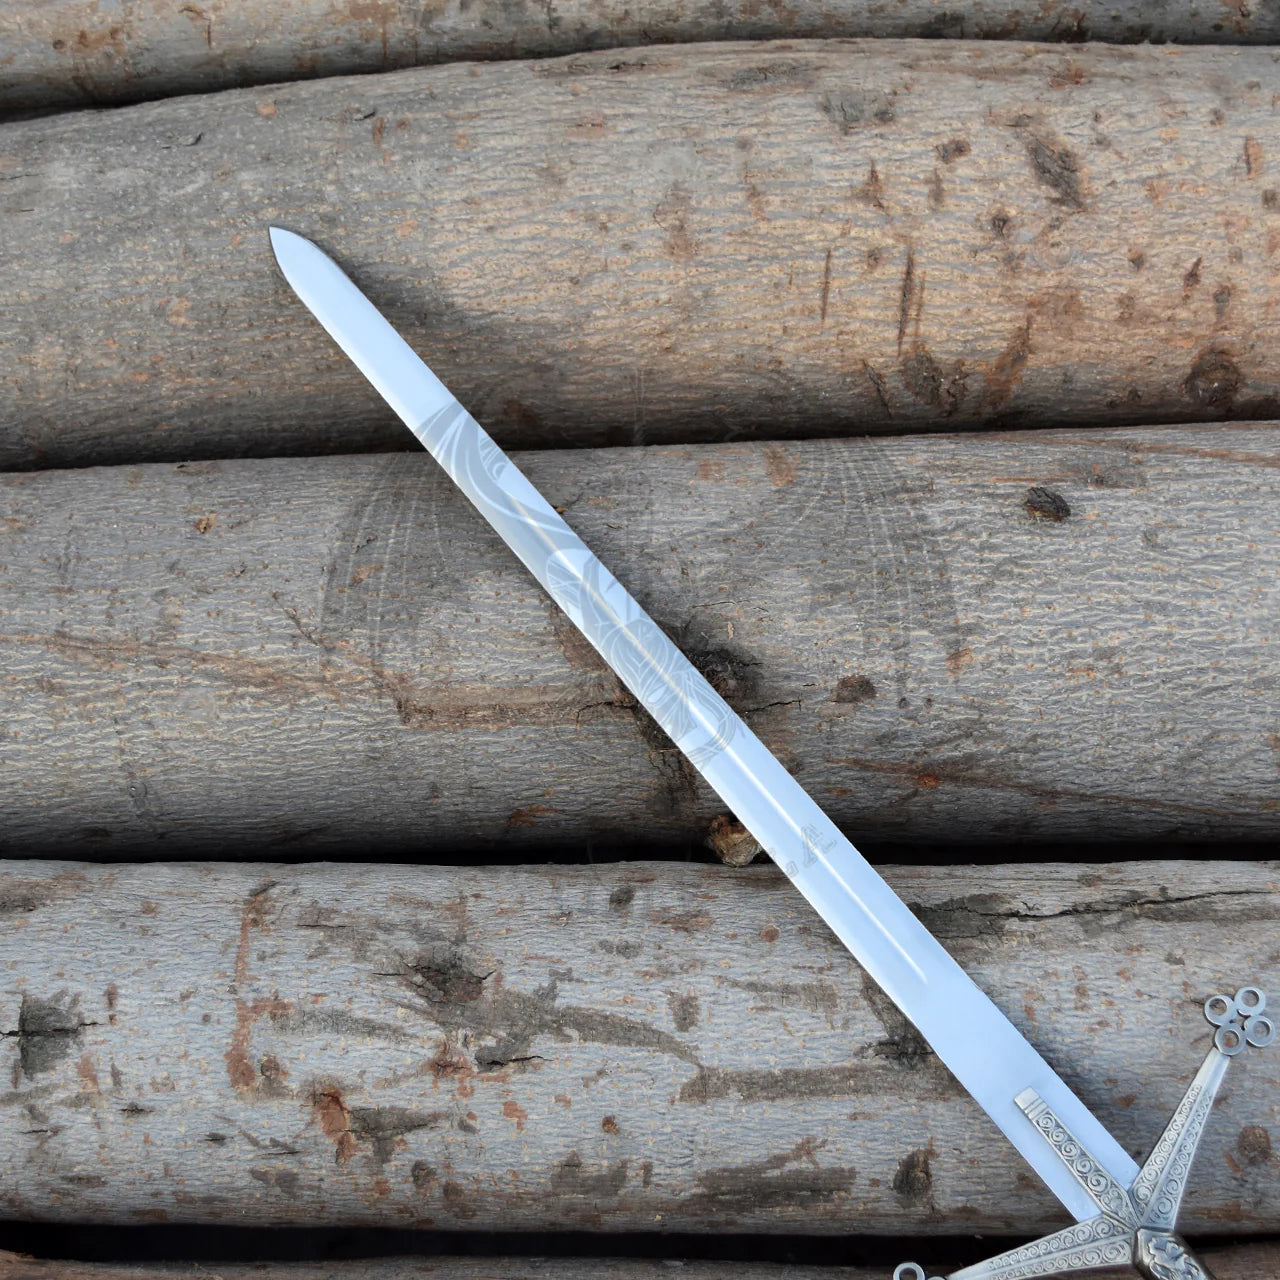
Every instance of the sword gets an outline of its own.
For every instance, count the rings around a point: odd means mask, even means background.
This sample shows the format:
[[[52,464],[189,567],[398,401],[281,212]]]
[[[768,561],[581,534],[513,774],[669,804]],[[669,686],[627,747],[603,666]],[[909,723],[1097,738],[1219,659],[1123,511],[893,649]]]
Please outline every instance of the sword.
[[[1146,1166],[1138,1165],[914,915],[803,789],[341,270],[315,245],[288,230],[270,228],[271,241],[280,270],[295,293],[794,884],[866,971],[921,1032],[934,1051],[1074,1217],[1077,1224],[1002,1256],[955,1273],[952,1280],[1012,1280],[1133,1261],[1148,1276],[1166,1280],[1209,1276],[1173,1232],[1187,1170],[1227,1062],[1248,1044],[1263,1046],[1274,1036],[1263,993],[1254,987],[1211,999],[1205,1012],[1217,1028],[1215,1045]],[[918,1263],[903,1263],[894,1280],[926,1280]]]

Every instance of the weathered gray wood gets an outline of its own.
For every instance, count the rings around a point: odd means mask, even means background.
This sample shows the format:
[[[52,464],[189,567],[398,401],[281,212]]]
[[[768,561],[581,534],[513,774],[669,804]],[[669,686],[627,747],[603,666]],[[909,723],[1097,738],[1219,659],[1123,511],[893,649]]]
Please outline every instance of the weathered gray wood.
[[[1270,424],[541,453],[522,457],[531,477],[820,801],[871,852],[940,840],[998,847],[1028,840],[1275,839],[1279,818],[1280,427]],[[426,455],[403,454],[13,474],[0,480],[0,851],[242,855],[259,849],[449,851],[697,843],[724,807]],[[1071,513],[1059,522],[1027,511],[1029,487],[1061,495]]]
[[[450,66],[278,86],[9,124],[0,135],[5,305],[0,311],[0,466],[22,467],[409,446],[407,435],[276,274],[266,224],[278,221],[327,245],[503,443],[531,446],[904,430],[929,425],[1102,423],[1280,415],[1280,156],[1274,144],[1276,51],[824,41],[650,48],[552,61]]]
[[[0,1251],[0,1280],[180,1280],[207,1280],[210,1270],[220,1280],[500,1280],[595,1280],[606,1275],[613,1280],[884,1280],[884,1268],[798,1266],[766,1263],[646,1261],[620,1258],[532,1258],[416,1257],[376,1258],[318,1264],[205,1264],[201,1267],[179,1264],[91,1264],[27,1258]],[[1264,1246],[1247,1246],[1231,1252],[1233,1256],[1268,1259],[1278,1256]],[[1096,1280],[1133,1280],[1131,1275],[1113,1277],[1100,1271]],[[1257,1273],[1261,1280],[1272,1280],[1273,1273]],[[1222,1274],[1237,1280],[1235,1271]]]
[[[776,869],[653,864],[475,869],[339,865],[155,864],[148,866],[21,862],[0,867],[7,928],[0,935],[0,1052],[7,1054],[6,1141],[0,1145],[0,1214],[29,1220],[411,1225],[457,1228],[1033,1234],[1060,1220],[1060,1210]],[[1280,863],[1171,863],[890,869],[895,887],[1131,1151],[1142,1155],[1155,1141],[1209,1044],[1202,1000],[1249,980],[1276,991]],[[1188,1232],[1266,1233],[1280,1230],[1280,1189],[1270,1145],[1280,1128],[1280,1053],[1249,1051],[1222,1092],[1190,1182],[1183,1220]]]
[[[560,0],[555,4],[446,0],[420,7],[355,0],[344,7],[321,0],[218,0],[177,9],[129,0],[104,8],[87,0],[50,0],[39,5],[0,1],[1,112],[94,105],[320,76],[375,72],[444,61],[546,57],[626,45],[691,41],[830,37],[936,37],[1017,40],[1267,44],[1280,42],[1280,8],[1272,4],[1200,4],[1192,0],[1168,0],[1157,7],[1142,0],[1053,0],[1030,8],[1014,0],[963,0],[942,10],[928,0],[875,4],[860,0],[797,0],[789,4],[761,5],[750,0],[674,0],[637,6],[617,0]]]
[[[31,1259],[0,1251],[0,1280],[207,1280],[211,1270],[218,1280],[368,1280],[593,1280],[605,1275],[614,1280],[886,1280],[884,1267],[816,1267],[736,1261],[639,1261],[631,1259],[418,1257],[380,1258],[328,1263],[227,1265],[135,1264],[110,1265]],[[1280,1270],[1280,1247],[1273,1243],[1257,1243],[1197,1250],[1220,1280],[1273,1280]],[[1092,1271],[1090,1280],[1134,1280],[1132,1269]]]

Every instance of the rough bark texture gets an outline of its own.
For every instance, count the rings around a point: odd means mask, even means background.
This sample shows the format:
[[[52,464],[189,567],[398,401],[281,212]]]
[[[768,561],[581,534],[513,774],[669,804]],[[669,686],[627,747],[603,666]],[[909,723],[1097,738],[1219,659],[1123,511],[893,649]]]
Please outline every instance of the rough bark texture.
[[[827,809],[872,855],[902,844],[1154,839],[1273,840],[1280,822],[1280,747],[1275,712],[1280,675],[1280,429],[1272,424],[563,452],[524,455],[527,473]],[[402,454],[13,474],[0,480],[0,851],[234,856],[260,849],[464,852],[700,843],[724,807],[428,457]]]
[[[0,938],[0,1052],[7,1054],[6,1139],[0,1146],[0,1213],[29,1220],[627,1230],[1032,1235],[1061,1221],[1061,1209],[776,869],[651,864],[495,869],[205,864],[130,865],[8,863],[0,880],[8,924]],[[1251,980],[1277,991],[1280,863],[1173,863],[896,869],[894,886],[1129,1150],[1146,1156],[1210,1044],[1203,999]],[[1201,1147],[1182,1215],[1187,1232],[1265,1233],[1280,1230],[1280,1186],[1271,1145],[1280,1130],[1280,1054],[1251,1049],[1233,1068]]]
[[[0,465],[11,467],[408,446],[407,435],[279,278],[268,252],[267,223],[284,224],[328,246],[502,442],[537,446],[903,430],[927,425],[1084,423],[1276,416],[1280,406],[1280,160],[1275,144],[1277,57],[1271,50],[803,40],[792,44],[656,47],[552,61],[462,65],[278,86],[13,123],[0,133],[3,204]]]
[[[886,1280],[885,1267],[815,1267],[761,1263],[638,1261],[629,1259],[413,1257],[383,1258],[301,1265],[271,1264],[201,1266],[174,1264],[134,1264],[102,1265],[32,1259],[0,1251],[0,1280],[209,1280],[210,1270],[217,1280],[593,1280],[606,1275],[613,1280]],[[1205,1249],[1197,1252],[1220,1280],[1273,1280],[1280,1269],[1280,1248],[1270,1242]],[[1132,1269],[1090,1272],[1091,1280],[1134,1280]]]
[[[934,37],[1060,41],[1280,43],[1280,7],[1268,0],[1253,6],[1234,0],[1167,0],[1157,6],[1143,0],[1119,0],[1105,4],[1054,0],[1029,8],[1014,0],[966,0],[943,9],[928,0],[875,4],[860,0],[806,0],[763,6],[750,0],[675,0],[637,6],[617,0],[559,0],[555,5],[517,0],[435,0],[414,7],[387,0],[352,0],[336,5],[329,0],[214,0],[172,8],[131,0],[105,8],[88,0],[56,0],[34,6],[19,0],[0,0],[1,112],[96,105],[309,77],[385,71],[435,62],[542,57],[647,43],[818,37]]]

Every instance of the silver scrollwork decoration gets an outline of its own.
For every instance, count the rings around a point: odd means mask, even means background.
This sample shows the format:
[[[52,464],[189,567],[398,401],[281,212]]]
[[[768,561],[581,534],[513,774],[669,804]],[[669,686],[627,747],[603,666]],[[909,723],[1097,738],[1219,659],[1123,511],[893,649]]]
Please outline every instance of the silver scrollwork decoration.
[[[1021,1280],[1067,1274],[1131,1262],[1147,1280],[1212,1280],[1211,1274],[1173,1231],[1189,1173],[1213,1103],[1231,1060],[1248,1047],[1265,1048],[1275,1040],[1275,1025],[1266,1012],[1268,998],[1259,987],[1248,984],[1231,996],[1217,994],[1204,1003],[1204,1015],[1214,1029],[1214,1043],[1145,1164],[1129,1187],[1120,1186],[1034,1090],[1026,1089],[1014,1099],[1097,1206],[1097,1215],[991,1259],[953,1273],[948,1280]],[[895,1270],[895,1280],[925,1280],[924,1270],[912,1262]]]

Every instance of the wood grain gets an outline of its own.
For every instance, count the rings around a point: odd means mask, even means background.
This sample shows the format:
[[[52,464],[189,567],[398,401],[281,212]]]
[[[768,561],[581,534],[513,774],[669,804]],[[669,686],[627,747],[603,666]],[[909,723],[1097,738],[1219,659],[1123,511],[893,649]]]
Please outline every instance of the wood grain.
[[[943,426],[1089,424],[1280,416],[1280,158],[1274,152],[1276,53],[1267,49],[1036,46],[942,41],[797,42],[653,47],[546,61],[456,65],[260,88],[12,123],[0,131],[0,274],[8,288],[0,319],[0,465],[12,468],[409,447],[409,437],[279,278],[268,251],[267,224],[285,224],[328,247],[505,445],[562,446],[879,432]]]
[[[533,480],[821,803],[870,854],[958,841],[984,850],[1063,842],[1274,840],[1280,820],[1280,740],[1276,735],[1280,600],[1280,428],[1273,424],[551,452],[521,458]],[[686,846],[708,836],[721,804],[427,456],[408,454],[11,474],[0,481],[0,851],[240,857],[259,849],[451,855]],[[1032,490],[1051,493],[1070,515],[1040,515]]]
[[[87,0],[54,0],[37,6],[4,0],[0,4],[0,47],[5,48],[0,112],[88,106],[304,78],[380,71],[447,61],[545,57],[619,46],[695,41],[829,37],[930,37],[1017,40],[1272,44],[1280,42],[1280,11],[1272,4],[1201,5],[1188,0],[1170,0],[1158,6],[1130,0],[1102,5],[1053,0],[1029,9],[1013,0],[964,0],[941,9],[926,0],[900,0],[893,5],[807,0],[763,6],[748,0],[674,0],[638,8],[617,0],[560,0],[553,6],[518,0],[440,0],[414,7],[377,0],[333,4],[326,0],[212,0],[176,9],[130,0],[104,8]]]
[[[531,1258],[411,1257],[363,1259],[319,1264],[219,1264],[215,1266],[171,1263],[95,1264],[28,1258],[0,1251],[0,1280],[207,1280],[210,1270],[220,1280],[509,1280],[592,1280],[605,1274],[617,1280],[721,1280],[885,1280],[885,1267],[816,1267],[736,1261],[642,1261],[620,1258]],[[1280,1265],[1280,1247],[1271,1242],[1204,1249],[1197,1252],[1220,1280],[1273,1280]],[[1129,1269],[1092,1271],[1092,1280],[1132,1280],[1134,1272]]]
[[[571,867],[437,868],[388,865],[94,864],[11,862],[0,867],[0,1027],[5,1032],[7,1140],[0,1148],[0,1213],[25,1220],[387,1226],[485,1229],[1033,1235],[1061,1221],[1061,1210],[776,869],[642,863]],[[890,869],[894,887],[1135,1155],[1153,1145],[1210,1043],[1203,999],[1251,980],[1276,991],[1280,864],[1176,862],[1090,866],[1079,863]],[[1185,1230],[1246,1235],[1280,1230],[1280,1192],[1271,1145],[1280,1128],[1280,1054],[1252,1050],[1234,1066],[1205,1136],[1183,1209]]]

